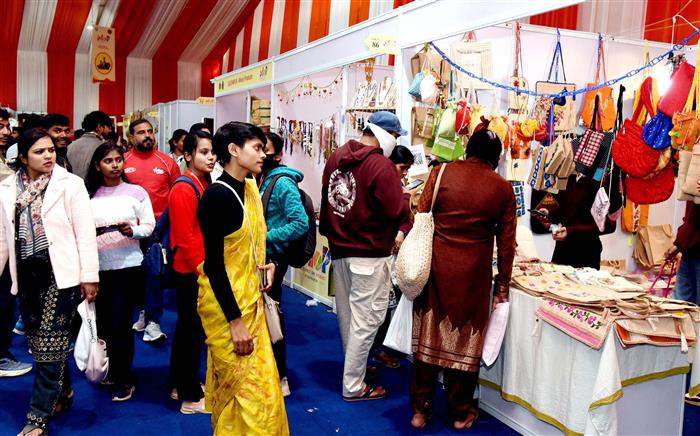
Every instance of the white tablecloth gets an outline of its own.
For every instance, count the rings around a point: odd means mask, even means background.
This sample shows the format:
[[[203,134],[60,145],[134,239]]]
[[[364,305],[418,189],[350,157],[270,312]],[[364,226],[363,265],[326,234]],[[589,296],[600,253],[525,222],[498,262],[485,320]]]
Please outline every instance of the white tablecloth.
[[[623,349],[612,328],[601,350],[595,350],[569,336],[557,329],[536,318],[535,311],[544,300],[529,295],[517,289],[510,289],[511,309],[508,328],[498,360],[489,368],[481,367],[480,381],[485,387],[500,390],[503,399],[515,402],[526,408],[538,418],[558,428],[565,433],[608,434],[617,434],[617,419],[616,402],[624,393],[625,386],[689,372],[689,364],[693,358],[700,359],[700,347],[691,348],[688,354],[681,353],[680,347],[663,347],[644,345]],[[691,380],[691,391],[700,391],[700,371],[695,364]]]

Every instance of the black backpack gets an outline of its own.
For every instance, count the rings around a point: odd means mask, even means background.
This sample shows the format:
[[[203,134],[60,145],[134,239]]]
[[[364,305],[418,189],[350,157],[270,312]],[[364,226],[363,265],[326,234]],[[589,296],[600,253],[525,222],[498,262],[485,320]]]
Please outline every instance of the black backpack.
[[[302,268],[313,256],[316,249],[316,226],[314,206],[311,197],[303,190],[296,185],[300,193],[302,204],[307,215],[309,226],[308,231],[298,239],[288,242],[288,247],[284,253],[280,253],[286,263],[295,268]],[[276,182],[282,177],[288,177],[296,182],[290,175],[284,174],[278,174],[273,177],[263,195],[262,202],[265,216],[267,220],[268,205]]]
[[[148,248],[144,255],[143,265],[147,274],[158,278],[164,284],[169,285],[172,278],[172,264],[177,246],[174,251],[171,249],[170,238],[170,220],[168,207],[166,208],[157,221],[153,231],[148,242]],[[183,175],[177,178],[173,186],[178,183],[186,183],[194,189],[198,202],[200,198],[199,189],[189,177]]]

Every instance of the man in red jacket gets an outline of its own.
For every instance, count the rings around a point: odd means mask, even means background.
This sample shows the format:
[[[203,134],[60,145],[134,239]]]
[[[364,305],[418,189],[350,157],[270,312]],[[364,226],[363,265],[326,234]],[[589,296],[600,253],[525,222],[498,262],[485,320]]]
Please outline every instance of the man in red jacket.
[[[153,126],[147,119],[139,119],[131,122],[129,130],[134,146],[125,156],[124,172],[128,181],[141,186],[147,191],[157,221],[167,206],[170,189],[180,175],[179,167],[171,157],[157,149]],[[157,279],[147,274],[145,296],[145,308],[140,312],[138,321],[134,324],[133,329],[137,331],[144,331],[143,341],[148,342],[154,342],[166,339],[166,335],[161,331],[160,321],[163,311],[163,289]]]
[[[364,382],[369,351],[378,329],[385,318],[391,287],[389,261],[395,238],[406,207],[400,182],[393,164],[388,158],[396,143],[396,137],[407,134],[394,114],[382,111],[372,115],[359,141],[351,140],[334,152],[324,168],[320,222],[320,232],[328,238],[333,262],[335,297],[340,332],[345,356],[342,394],[345,401],[355,401],[384,398],[388,394],[383,388],[370,386]],[[368,373],[368,378],[377,374],[375,369]]]

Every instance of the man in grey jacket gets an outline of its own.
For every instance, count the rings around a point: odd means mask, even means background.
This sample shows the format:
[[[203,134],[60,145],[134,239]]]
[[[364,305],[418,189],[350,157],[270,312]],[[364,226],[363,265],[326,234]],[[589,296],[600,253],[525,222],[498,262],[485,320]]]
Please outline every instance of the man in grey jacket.
[[[93,111],[85,116],[82,123],[82,127],[85,132],[80,138],[69,145],[67,153],[68,160],[71,164],[73,173],[84,179],[86,177],[92,157],[96,148],[103,142],[106,135],[113,131],[112,119],[106,113],[99,111]]]

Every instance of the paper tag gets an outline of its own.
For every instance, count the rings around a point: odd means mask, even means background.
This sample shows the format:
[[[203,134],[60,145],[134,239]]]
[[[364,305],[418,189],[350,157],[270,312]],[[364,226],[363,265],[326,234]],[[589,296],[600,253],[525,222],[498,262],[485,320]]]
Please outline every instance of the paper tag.
[[[162,252],[163,262],[166,266],[168,264],[166,248],[163,245],[161,248]]]

